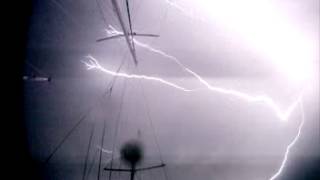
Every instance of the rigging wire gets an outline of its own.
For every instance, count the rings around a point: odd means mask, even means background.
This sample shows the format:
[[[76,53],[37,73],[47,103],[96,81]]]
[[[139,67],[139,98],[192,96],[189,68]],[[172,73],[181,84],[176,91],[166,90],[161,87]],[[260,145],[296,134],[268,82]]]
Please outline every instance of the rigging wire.
[[[136,12],[138,13],[136,14],[135,15],[137,19],[138,14],[140,11],[139,11],[141,7],[141,3],[142,5],[141,1],[143,0],[140,0],[138,3],[137,7],[135,11]],[[131,15],[132,19],[134,19],[133,15],[132,17]]]
[[[115,76],[110,83],[109,90],[108,88],[109,96],[109,97],[111,96],[114,85],[117,79],[117,76]],[[99,161],[98,170],[98,174],[97,176],[98,180],[100,179],[100,175],[102,159],[102,148],[100,151]],[[127,56],[127,52],[123,57],[121,61],[120,65],[117,70],[116,72],[118,73],[120,71],[124,64],[126,58],[125,57]],[[105,133],[105,123],[106,119],[104,122],[103,129],[103,131],[101,145],[100,147],[103,148],[103,145]],[[106,91],[105,96],[107,93]],[[114,150],[113,148],[112,153]],[[113,152],[112,155],[113,157]]]
[[[127,86],[127,83],[128,79],[125,79],[124,84],[123,90],[121,95],[121,99],[120,106],[116,121],[116,128],[115,132],[114,137],[112,148],[111,160],[110,164],[110,168],[112,168],[113,165],[114,155],[115,146],[116,142],[119,129],[120,122],[121,118],[120,119],[123,108],[124,97]],[[109,180],[111,180],[112,175],[112,171],[109,171]]]
[[[25,63],[40,75],[44,76],[48,76],[47,75],[46,73],[42,73],[44,72],[37,67],[27,60],[26,59]]]
[[[111,97],[113,88],[116,81],[118,77],[116,75],[111,81],[109,84],[109,87],[104,95],[108,95],[106,94],[109,93],[108,99],[109,98]],[[98,172],[97,179],[100,180],[101,169],[102,157],[102,148],[100,151],[99,159]],[[103,148],[105,134],[106,124],[106,118],[104,121],[102,137],[101,143],[100,147]],[[123,57],[119,66],[116,72],[119,73],[124,64],[126,55],[128,54],[126,52]],[[113,153],[112,154],[113,156]]]
[[[45,160],[44,163],[44,165],[47,165],[52,158],[55,154],[61,147],[64,143],[79,126],[86,118],[88,114],[92,109],[95,106],[91,106],[93,107],[90,107],[86,113],[82,115],[80,119],[67,133],[56,147],[49,155]]]
[[[107,21],[103,12],[103,10],[99,0],[96,0],[96,2],[99,12],[102,17],[103,21],[104,21],[105,25],[108,25]]]
[[[159,156],[162,164],[164,162],[163,159],[160,147],[153,123],[151,117],[148,103],[145,95],[144,90],[141,83],[142,93],[145,100],[145,104],[147,111],[147,115],[150,122],[150,124],[153,130],[153,133],[157,148],[158,148],[159,154]],[[122,107],[121,105],[120,110],[118,116],[116,131],[115,138],[113,146],[111,161],[111,167],[112,169],[114,150],[115,144],[119,126],[120,116]],[[130,12],[128,0],[126,0],[126,4],[128,16],[130,29],[131,34],[133,33],[132,29],[132,25]],[[162,19],[161,24],[163,23],[164,19],[166,19],[168,10],[168,5],[165,12],[165,13]],[[165,174],[165,179],[169,179],[165,168],[163,168],[164,176]],[[109,179],[111,180],[112,174],[111,170],[109,173]],[[133,40],[133,37],[131,37],[132,39],[132,44],[134,48]],[[121,104],[123,103],[123,99],[122,101]],[[121,97],[123,98],[123,96]]]
[[[118,77],[119,76],[115,76],[112,80],[110,84],[109,92],[112,93],[113,88],[116,81]],[[120,65],[117,70],[116,73],[119,73],[125,62],[125,56],[126,58],[127,54],[125,54],[122,59]]]
[[[97,179],[100,180],[101,172],[102,155],[102,150],[104,146],[104,141],[106,129],[106,117],[103,122],[103,130],[102,134],[100,147],[101,147],[99,156],[98,171],[97,175]],[[113,86],[115,81],[112,81],[111,84],[110,88],[112,89]],[[111,92],[110,90],[108,98],[110,98],[112,94],[112,90]],[[118,69],[119,71],[122,66],[122,63]]]
[[[101,143],[100,147],[101,147],[99,158],[98,172],[97,179],[100,180],[101,169],[102,157],[102,148],[103,148],[106,126],[106,118],[104,121],[103,127],[103,131]],[[114,77],[112,81],[110,83],[109,94],[108,98],[110,98],[112,94],[112,90],[117,79],[117,77]],[[123,58],[116,72],[118,73],[120,71],[124,64],[125,56],[123,56]],[[114,148],[112,151],[112,156],[113,154]]]
[[[88,172],[86,175],[86,180],[90,174],[95,162],[95,160],[98,154],[99,150],[98,148],[95,152],[89,167]]]
[[[68,132],[56,147],[49,155],[44,162],[45,165],[49,163],[49,162],[55,154],[62,146],[65,142],[79,126],[86,118],[87,116],[95,106],[97,104],[94,104],[94,105],[90,107],[86,113],[82,115],[80,119]],[[112,89],[117,77],[115,77],[111,82],[109,90],[110,94],[111,94]],[[98,179],[100,179],[101,158],[101,152],[100,150],[100,154]],[[123,60],[120,66],[117,71],[118,72],[119,72],[122,66],[124,61]],[[112,152],[111,167],[112,167],[113,158],[113,154]],[[103,18],[106,24],[107,24],[105,17],[103,15]],[[160,150],[160,148],[158,142],[156,142],[159,150]],[[88,175],[89,174],[92,168],[92,166],[91,164]],[[109,179],[111,179],[111,171],[109,174]],[[102,13],[101,7],[98,5],[99,8],[101,13]],[[104,128],[103,133],[105,133],[105,122],[104,124]],[[109,92],[107,90],[104,94],[103,92],[104,95]],[[163,162],[162,155],[161,157],[161,161]],[[99,4],[98,0],[96,0],[98,4]],[[121,110],[121,108],[119,113],[120,115]],[[102,142],[103,140],[105,138],[102,138]],[[132,27],[131,30],[132,32]],[[103,147],[102,145],[101,147]]]
[[[158,140],[157,135],[156,137],[156,132],[151,116],[150,109],[147,97],[146,96],[143,85],[141,81],[139,81],[142,92],[142,95],[144,99],[144,103],[147,110],[147,116],[150,123],[150,125],[152,129],[154,138],[157,148],[159,152],[159,156],[161,163],[164,163],[162,155],[160,146]],[[164,14],[162,18],[161,17],[159,32],[160,32],[163,26],[162,27],[163,22],[167,19],[168,9],[168,5],[166,5],[165,13]],[[167,173],[165,169],[165,167],[163,167],[164,172],[166,180],[168,177]],[[154,40],[153,41],[152,39],[151,44],[153,44]],[[127,1],[129,0],[125,0]],[[129,12],[128,13],[129,15]],[[129,22],[130,24],[130,21]]]
[[[108,26],[108,24],[102,9],[100,4],[99,1],[100,0],[96,0],[97,5],[100,13],[103,19],[106,26]],[[99,163],[98,172],[98,180],[100,179],[100,174],[102,154],[101,155],[102,151],[100,151]],[[117,71],[118,73],[122,67],[123,66],[126,55],[126,53],[122,59],[121,64]],[[117,78],[116,76],[111,83],[112,85],[109,90],[111,95],[112,92],[112,89],[115,82]],[[115,145],[113,144],[112,152],[111,163],[111,168],[112,166],[114,155],[114,147]],[[104,126],[103,134],[102,136],[104,137],[105,135],[105,124]],[[111,170],[109,173],[109,179],[111,179]],[[101,145],[101,147],[103,147],[103,139]],[[120,109],[122,106],[122,101],[121,104]],[[131,30],[132,32],[132,29]],[[121,109],[120,110],[121,112]],[[102,140],[103,138],[104,139],[103,137]]]
[[[93,105],[80,117],[80,119],[67,133],[58,144],[45,160],[44,162],[45,166],[51,159],[54,155],[60,148],[64,143],[77,128],[86,118],[87,116],[91,111],[98,103]],[[65,9],[60,3],[61,2],[55,1],[57,0],[52,0],[52,2],[60,8],[66,15],[66,16],[70,18],[75,22],[73,19]],[[115,81],[114,79],[111,84],[111,89]],[[119,69],[118,69],[119,71],[122,65],[121,65]],[[98,0],[97,0],[97,4],[98,2]],[[98,6],[99,8],[101,7],[99,6]],[[99,97],[98,101],[100,99]],[[105,94],[104,92],[103,95]],[[30,63],[29,65],[31,65]],[[106,21],[105,22],[106,24]]]
[[[128,0],[126,0],[126,7],[129,24],[130,32],[131,36],[130,37],[132,47],[134,50],[135,52],[135,44],[134,43],[132,34],[133,34],[132,26],[131,17],[129,4]]]
[[[104,145],[104,141],[106,126],[106,118],[103,122],[103,131],[101,141],[101,145],[100,145],[101,147],[99,159],[98,170],[97,179],[100,180],[101,169],[102,153],[102,149]],[[110,98],[111,94],[111,92],[109,95]]]
[[[101,101],[100,95],[95,104],[94,104],[81,116],[79,120],[66,134],[54,149],[45,160],[44,163],[44,165],[48,164],[49,162],[55,154],[61,147],[65,142],[79,126],[87,117],[88,115],[95,106],[98,105],[99,101],[100,99]],[[102,98],[104,96],[105,92],[102,94]]]
[[[152,129],[152,132],[156,146],[158,150],[160,160],[163,165],[164,163],[164,162],[160,146],[157,135],[156,134],[156,130],[154,126],[153,119],[152,121],[150,109],[147,97],[145,93],[145,91],[142,82],[139,80],[140,85],[141,89],[141,93],[144,100],[144,103],[146,110],[147,117],[149,121],[150,125]],[[165,179],[168,180],[168,175],[166,170],[164,166],[163,169],[162,167],[165,177]]]
[[[102,158],[102,151],[104,140],[106,125],[106,120],[105,118],[103,128],[103,132],[102,137],[101,144],[100,148],[101,147],[99,159],[98,172],[98,177],[97,175],[98,180],[100,179],[101,164]],[[109,93],[108,99],[109,98],[111,97],[113,88],[115,83],[117,79],[116,75],[111,81],[109,84],[109,88],[107,88],[106,92],[105,91],[104,96],[108,94],[107,93]],[[123,58],[116,72],[118,73],[121,69],[123,67],[125,58]]]
[[[111,90],[114,85],[115,81],[116,83],[116,78],[115,76],[109,84],[109,88],[106,88],[106,91],[102,93],[102,97],[101,99],[99,95],[99,97],[96,102],[96,103],[91,106],[81,117],[79,121],[71,128],[58,144],[54,149],[49,155],[44,162],[45,166],[48,163],[55,154],[61,147],[65,142],[77,128],[86,118],[87,116],[95,106],[99,104],[99,100],[104,100],[102,99],[108,92],[110,93],[108,97],[109,99],[111,95],[111,93],[109,90],[110,88]],[[120,65],[118,69],[117,68],[117,73],[120,71],[123,65],[123,60]]]
[[[51,0],[52,5],[53,4],[60,9],[60,10],[65,16],[69,18],[72,23],[80,27],[82,27],[79,22],[78,24],[77,22],[70,14],[66,9],[62,3],[60,1],[56,0]]]
[[[94,135],[95,127],[96,126],[92,125],[91,133],[90,134],[88,146],[86,155],[85,160],[83,172],[83,175],[82,180],[85,180],[87,168],[88,161],[89,157],[90,149],[91,148],[93,135]]]
[[[163,23],[166,21],[168,14],[169,5],[167,3],[165,8],[164,12],[165,11],[163,15],[158,22],[159,22],[159,27],[158,32],[160,32],[155,34],[160,34],[161,30],[162,32],[163,27]],[[151,47],[153,44],[156,39],[157,38],[153,38],[150,42],[151,43],[148,43]]]
[[[131,17],[129,4],[128,0],[126,0],[126,7],[128,18],[129,23],[130,33],[133,34],[132,26]]]
[[[89,108],[80,118],[79,120],[66,134],[54,149],[48,156],[45,160],[44,162],[44,166],[46,166],[52,158],[62,146],[66,141],[87,117],[91,110],[98,104],[100,97],[97,102],[90,107]],[[114,77],[110,83],[109,86],[103,94],[103,98],[108,92],[110,93],[109,97],[111,96],[111,92],[115,82],[116,82],[117,77]],[[67,17],[71,18],[72,21],[75,22],[74,20],[60,3],[54,0],[51,1],[56,5],[64,12]],[[98,0],[96,0],[99,10],[102,15],[104,21],[107,25],[107,22],[104,16]],[[40,74],[44,74],[40,71],[34,66],[31,63],[27,62],[26,63]],[[86,177],[86,172],[88,156],[87,152],[86,162],[85,163],[83,179]],[[123,59],[118,69],[117,68],[117,72],[119,72],[124,62],[124,59]],[[100,152],[100,157],[99,170],[100,172],[101,156],[101,150]],[[91,134],[89,143],[90,145],[92,139],[91,139],[93,134]],[[89,173],[91,171],[93,164],[90,166]],[[88,148],[88,153],[89,152],[91,144]],[[104,122],[104,132],[105,130],[105,120]],[[96,155],[98,151],[94,154],[94,156],[97,156]],[[94,161],[95,157],[94,157],[92,164]],[[97,174],[100,175],[100,173]]]
[[[99,0],[96,0],[97,5],[100,13],[106,26],[108,26],[108,24],[102,9],[101,7],[101,3],[100,5]],[[98,174],[97,176],[98,180],[100,180],[101,163],[102,159],[102,150],[100,150],[99,162],[98,169]],[[111,95],[112,91],[114,86],[113,86],[115,82],[117,79],[117,77],[114,77],[113,82],[112,80],[110,88],[109,90],[110,94],[108,95]],[[105,122],[106,120],[104,121],[103,132],[101,146],[103,149],[103,144],[105,133]],[[118,69],[117,72],[119,72],[122,67],[124,63],[125,58],[126,54],[125,55],[125,56],[124,56]],[[112,166],[113,159],[114,147],[112,151],[111,166]],[[109,179],[111,177],[110,173],[109,175]]]
[[[119,164],[118,169],[121,169],[122,165],[122,161],[119,161]],[[129,117],[129,113],[126,113],[126,119],[125,117],[126,121],[128,121]],[[119,170],[118,173],[118,177],[121,177],[122,174]],[[128,85],[126,86],[130,85],[130,81],[128,81]],[[120,129],[120,127],[118,128]],[[131,95],[132,95],[132,94],[131,93]],[[119,131],[120,131],[121,130],[119,130]]]
[[[78,27],[77,31],[78,30],[80,29],[83,30],[87,30],[84,28],[89,26],[83,26],[83,24],[81,20],[80,22],[76,16],[76,18],[73,16],[71,14],[65,7],[65,5],[59,0],[50,0],[51,2],[51,4],[55,5],[64,15],[65,17],[69,18],[69,19],[72,23]]]

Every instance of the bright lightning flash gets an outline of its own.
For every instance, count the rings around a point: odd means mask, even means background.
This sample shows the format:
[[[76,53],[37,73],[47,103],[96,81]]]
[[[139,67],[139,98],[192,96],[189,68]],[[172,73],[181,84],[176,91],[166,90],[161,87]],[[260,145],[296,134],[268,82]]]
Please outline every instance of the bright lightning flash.
[[[285,74],[289,79],[299,83],[304,82],[311,79],[315,74],[312,69],[313,63],[309,61],[315,58],[312,55],[312,51],[314,51],[307,40],[302,38],[300,33],[293,31],[294,28],[282,21],[281,13],[276,15],[274,7],[267,1],[262,1],[246,0],[240,2],[236,0],[219,1],[211,0],[203,0],[195,2],[203,7],[199,12],[206,12],[217,21],[220,17],[222,19],[222,23],[226,22],[225,26],[233,25],[236,27],[231,29],[239,29],[242,36],[247,37],[247,40],[261,49],[268,50],[266,54],[275,64],[277,68]],[[279,169],[269,180],[273,180],[279,177],[285,167],[290,150],[298,140],[305,120],[303,107],[302,106],[302,92],[296,101],[283,113],[280,110],[269,97],[261,96],[265,103],[270,106],[281,119],[287,119],[299,101],[300,105],[302,119],[295,137],[291,143],[287,146],[284,158]],[[200,20],[207,23],[211,21],[207,20],[203,21],[204,18],[200,18],[178,4],[173,0],[166,0],[167,4],[191,18]],[[248,100],[257,99],[240,92],[232,92]],[[213,88],[205,81],[198,76],[198,80],[203,82],[209,89]]]
[[[314,56],[319,51],[313,44],[313,38],[308,37],[307,33],[297,27],[298,25],[293,23],[277,5],[267,0],[244,0],[240,1],[236,0],[226,0],[222,1],[216,0],[207,0],[189,1],[185,0],[183,6],[175,0],[166,0],[165,3],[174,8],[189,18],[199,20],[209,25],[213,22],[219,23],[219,27],[224,28],[224,30],[242,39],[256,51],[269,61],[273,63],[275,69],[292,83],[299,84],[311,80],[315,73],[313,67],[313,61],[318,58]],[[196,9],[198,14],[193,13]]]
[[[173,61],[178,65],[185,71],[196,78],[199,82],[205,86],[207,90],[218,93],[232,96],[243,100],[252,103],[263,103],[272,110],[279,119],[283,121],[287,121],[295,108],[302,100],[302,91],[299,95],[295,101],[289,105],[287,109],[283,110],[275,103],[273,99],[268,96],[260,95],[258,96],[252,95],[232,89],[228,89],[220,87],[216,87],[211,85],[199,75],[181,63],[177,58],[162,51],[158,49],[152,47],[133,38],[136,45],[143,48],[160,55]],[[185,92],[193,92],[197,91],[204,90],[204,88],[193,89],[189,89],[158,77],[149,76],[145,75],[131,74],[121,72],[121,73],[110,70],[100,65],[97,59],[90,55],[87,56],[87,61],[81,61],[86,65],[88,70],[95,69],[103,72],[112,76],[116,76],[131,79],[141,79],[151,81],[155,81],[162,84],[166,85]],[[304,115],[302,115],[302,120],[299,126],[297,134],[291,143],[287,146],[284,158],[279,169],[269,180],[273,180],[277,178],[281,173],[286,164],[287,160],[290,150],[295,144],[298,140],[304,123]],[[116,30],[113,26],[109,25],[109,27],[106,31],[109,36],[123,34],[123,32]]]
[[[187,72],[199,80],[199,82],[203,84],[208,90],[227,95],[231,95],[249,102],[261,102],[265,104],[272,109],[278,118],[283,121],[287,121],[293,110],[294,110],[302,96],[302,92],[298,97],[287,109],[283,111],[274,101],[274,100],[267,96],[255,96],[251,95],[238,91],[230,89],[224,89],[226,88],[212,86],[199,75],[181,63],[179,59],[160,50],[152,47],[133,38],[134,41],[137,46],[141,47],[150,51],[158,54],[173,61],[180,66],[183,70]],[[188,89],[157,77],[154,77],[142,75],[134,75],[136,74],[131,75],[123,73],[118,73],[108,70],[100,65],[96,59],[91,56],[88,56],[90,64],[86,63],[88,69],[95,68],[114,76],[120,76],[130,78],[145,79],[150,80],[154,80],[184,91],[188,91],[203,90],[201,89]],[[122,32],[117,30],[113,26],[109,25],[109,29],[106,30],[109,36],[115,34],[123,34]]]
[[[292,112],[295,108],[301,98],[302,93],[285,111],[282,111],[278,105],[271,98],[267,96],[254,96],[238,91],[230,89],[226,89],[219,87],[215,87],[211,85],[196,73],[187,68],[185,70],[197,78],[200,82],[206,86],[208,90],[227,95],[231,95],[249,102],[261,102],[268,106],[271,110],[272,109],[278,118],[283,121],[287,121]],[[95,69],[99,70],[112,76],[116,76],[131,79],[141,79],[160,82],[161,83],[174,88],[180,90],[187,92],[192,92],[196,91],[205,90],[203,88],[193,89],[189,89],[158,77],[149,76],[145,75],[130,74],[124,73],[118,73],[114,71],[105,68],[100,65],[97,59],[90,55],[89,54],[87,61],[82,62],[86,65],[88,70]]]
[[[88,61],[88,62],[83,61],[83,63],[87,66],[88,70],[92,69],[96,69],[108,74],[112,76],[115,76],[122,77],[130,79],[142,79],[147,80],[156,81],[161,83],[175,88],[184,91],[193,91],[195,90],[185,88],[181,86],[175,84],[160,78],[156,77],[149,76],[143,75],[132,74],[122,73],[118,73],[114,71],[110,70],[107,69],[101,66],[97,60],[93,57],[89,55],[88,57],[87,55]]]
[[[278,118],[282,120],[287,120],[299,102],[301,104],[302,96],[302,92],[298,99],[292,103],[287,109],[286,111],[282,111],[274,102],[270,97],[266,96],[253,96],[234,90],[225,89],[220,87],[216,87],[212,86],[197,74],[190,70],[189,72],[193,75],[196,76],[201,83],[205,84],[208,89],[212,91],[224,94],[231,95],[236,96],[234,97],[240,98],[249,102],[262,102],[274,111]],[[101,66],[97,60],[93,56],[87,56],[88,60],[82,62],[87,66],[88,70],[92,69],[96,69],[112,76],[116,76],[131,79],[142,79],[146,80],[155,81],[182,91],[187,92],[191,92],[198,91],[204,89],[188,89],[173,83],[157,77],[142,75],[122,73],[118,73],[114,71],[105,68]],[[279,169],[269,180],[273,180],[277,178],[281,173],[286,164],[288,155],[289,155],[290,149],[294,146],[298,139],[300,135],[304,122],[304,115],[298,130],[297,134],[291,143],[287,146],[284,158]]]

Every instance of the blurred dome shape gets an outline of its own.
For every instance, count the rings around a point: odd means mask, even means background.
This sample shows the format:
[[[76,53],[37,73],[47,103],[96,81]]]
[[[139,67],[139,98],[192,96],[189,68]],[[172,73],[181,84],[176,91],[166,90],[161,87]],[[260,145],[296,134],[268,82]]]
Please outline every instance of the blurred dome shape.
[[[130,140],[123,145],[120,150],[121,158],[123,161],[127,163],[127,165],[131,166],[135,166],[136,164],[140,163],[143,157],[143,147],[142,143],[136,140]]]

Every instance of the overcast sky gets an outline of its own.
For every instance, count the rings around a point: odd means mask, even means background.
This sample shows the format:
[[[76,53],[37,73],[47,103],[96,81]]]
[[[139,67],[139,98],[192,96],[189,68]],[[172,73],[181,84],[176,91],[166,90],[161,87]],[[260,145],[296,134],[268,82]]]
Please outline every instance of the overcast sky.
[[[89,177],[96,178],[98,158],[94,155],[101,143],[103,120],[107,123],[104,148],[111,151],[114,143],[117,149],[128,139],[137,138],[137,131],[141,132],[141,139],[145,145],[146,165],[160,163],[159,155],[149,118],[149,114],[152,120],[170,179],[236,179],[257,180],[268,179],[279,169],[287,147],[296,136],[302,119],[301,109],[297,105],[287,120],[283,121],[276,116],[275,111],[263,102],[249,102],[237,96],[208,90],[200,81],[176,63],[175,59],[202,77],[213,86],[236,91],[252,96],[262,95],[271,98],[283,111],[291,105],[303,91],[302,105],[305,112],[305,122],[298,140],[289,155],[288,166],[285,170],[286,175],[278,178],[290,179],[293,171],[318,156],[319,142],[319,41],[319,4],[318,0],[298,1],[283,0],[279,1],[194,1],[188,0],[166,1],[130,0],[133,28],[136,33],[151,33],[161,35],[157,38],[139,37],[137,40],[165,53],[167,57],[137,45],[138,68],[134,66],[124,39],[117,39],[101,42],[95,40],[108,36],[106,30],[109,24],[121,31],[110,1],[97,0],[100,6],[94,1],[76,0],[49,0],[34,2],[33,14],[29,25],[28,56],[26,61],[38,68],[25,67],[25,74],[35,74],[52,77],[52,82],[48,83],[25,82],[25,112],[30,150],[34,158],[40,162],[44,161],[66,134],[79,120],[83,114],[88,114],[85,120],[64,143],[51,160],[47,169],[48,174],[47,179],[81,179],[91,127],[95,127],[92,146],[90,150],[89,159],[94,165]],[[95,57],[103,67],[115,72],[123,60],[121,72],[140,74],[161,78],[186,88],[192,89],[203,88],[203,90],[192,92],[185,92],[156,81],[116,78],[111,96],[104,94],[113,77],[96,69],[88,70],[84,63],[89,55]],[[158,170],[143,174],[141,178],[164,179],[163,172]],[[125,1],[119,1],[123,15],[127,24]],[[107,165],[110,154],[103,153],[103,168]],[[116,134],[119,119],[119,128]]]

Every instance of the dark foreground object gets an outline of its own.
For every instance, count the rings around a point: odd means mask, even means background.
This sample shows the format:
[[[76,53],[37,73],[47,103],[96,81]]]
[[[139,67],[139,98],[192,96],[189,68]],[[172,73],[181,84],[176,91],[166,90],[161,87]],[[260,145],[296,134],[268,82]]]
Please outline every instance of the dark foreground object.
[[[129,172],[130,174],[130,180],[134,180],[134,175],[135,177],[136,172],[140,171],[144,171],[157,168],[163,167],[166,165],[164,164],[156,165],[143,168],[136,168],[137,164],[139,164],[143,158],[143,149],[142,145],[139,141],[133,140],[128,142],[123,145],[120,151],[121,155],[121,159],[131,168],[127,169],[121,169],[107,168],[103,169],[107,171],[112,171]]]

